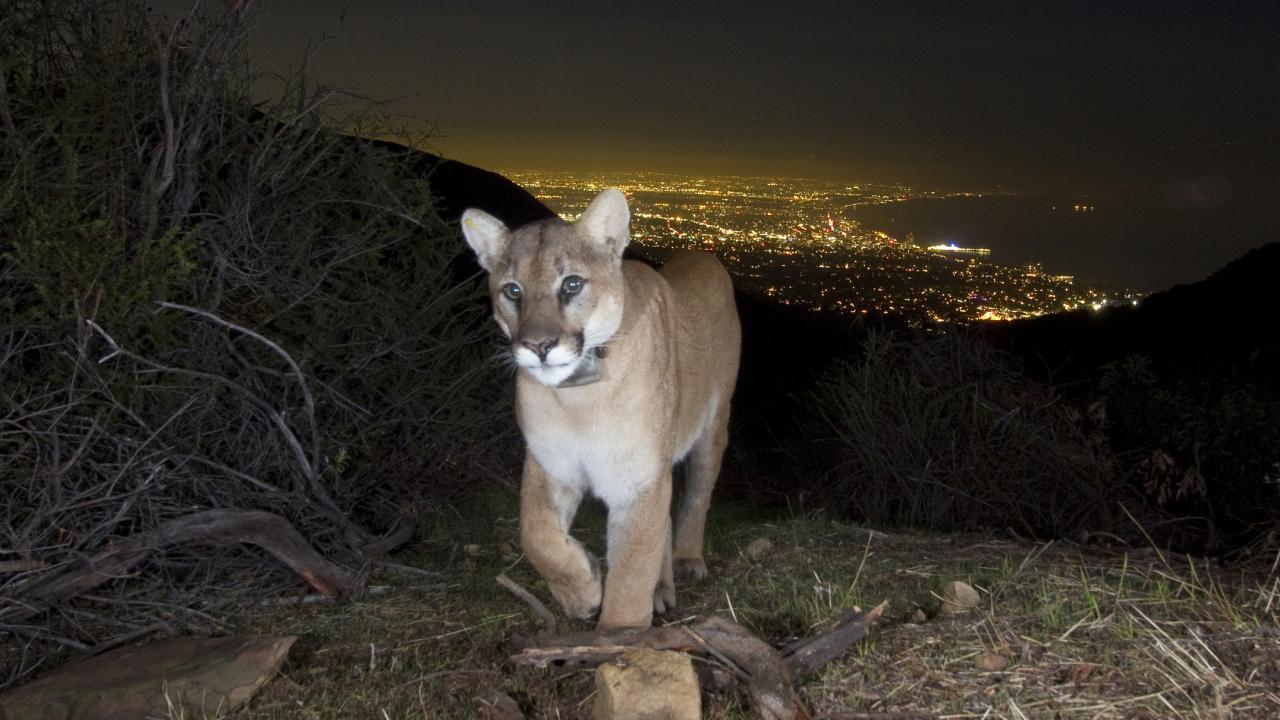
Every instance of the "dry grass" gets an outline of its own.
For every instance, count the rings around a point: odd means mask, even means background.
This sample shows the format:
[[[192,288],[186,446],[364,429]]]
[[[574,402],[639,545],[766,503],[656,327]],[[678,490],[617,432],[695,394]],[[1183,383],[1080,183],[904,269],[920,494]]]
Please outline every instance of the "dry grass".
[[[763,636],[780,643],[821,623],[848,605],[889,599],[891,611],[872,637],[807,681],[801,692],[818,717],[867,717],[884,714],[947,718],[1267,718],[1280,716],[1280,579],[1274,562],[1231,568],[1142,549],[1125,550],[952,535],[867,532],[808,514],[772,523],[724,508],[712,517],[709,551],[710,579],[681,589],[682,612],[670,621],[706,614],[730,614]],[[336,605],[296,605],[262,610],[246,620],[253,630],[301,635],[287,669],[240,718],[430,717],[487,717],[486,702],[507,694],[529,717],[570,718],[590,716],[590,672],[520,669],[507,664],[505,642],[515,632],[532,630],[537,622],[520,602],[498,589],[492,578],[502,571],[545,598],[545,589],[515,550],[515,514],[508,509],[497,521],[441,529],[397,561],[442,571],[439,581],[399,570],[383,571],[373,584],[389,586],[382,596]],[[951,617],[938,613],[940,587],[954,578],[976,586],[985,601],[978,610]],[[743,698],[709,693],[705,699],[706,717],[751,717]],[[754,562],[741,551],[760,536],[774,543],[768,555]],[[597,544],[601,535],[599,513],[589,513],[580,534]]]

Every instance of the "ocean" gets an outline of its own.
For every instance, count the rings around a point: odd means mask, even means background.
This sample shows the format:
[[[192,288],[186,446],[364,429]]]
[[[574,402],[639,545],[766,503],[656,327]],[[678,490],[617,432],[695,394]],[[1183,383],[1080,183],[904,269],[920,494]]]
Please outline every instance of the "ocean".
[[[992,195],[911,200],[875,205],[860,205],[847,211],[850,218],[905,240],[909,234],[918,245],[949,244],[992,249],[985,260],[1003,264],[1021,265],[1038,262],[1050,273],[1075,275],[1079,281],[1150,292],[1201,279],[1253,247],[1280,239],[1280,205],[1234,197],[1229,187],[1211,186],[1103,196],[1067,195]]]

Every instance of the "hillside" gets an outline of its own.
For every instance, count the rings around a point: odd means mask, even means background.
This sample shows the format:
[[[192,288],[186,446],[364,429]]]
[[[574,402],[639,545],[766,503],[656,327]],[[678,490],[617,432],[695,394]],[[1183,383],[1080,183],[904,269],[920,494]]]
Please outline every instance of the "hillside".
[[[1138,353],[1152,359],[1160,373],[1184,376],[1229,370],[1242,372],[1273,394],[1280,385],[1280,337],[1271,327],[1280,313],[1280,297],[1275,292],[1275,278],[1280,277],[1280,243],[1273,242],[1258,247],[1199,282],[1177,286],[1146,298],[1136,306],[1116,307],[1101,312],[1078,310],[1009,323],[985,325],[985,336],[1024,359],[1028,372],[1060,382],[1074,382],[1095,378],[1104,365]]]

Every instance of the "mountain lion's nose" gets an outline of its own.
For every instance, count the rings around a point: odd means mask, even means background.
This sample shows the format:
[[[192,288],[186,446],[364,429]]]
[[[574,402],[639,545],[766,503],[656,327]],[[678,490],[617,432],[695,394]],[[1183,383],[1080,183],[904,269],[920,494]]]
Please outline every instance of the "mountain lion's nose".
[[[550,338],[539,340],[521,340],[522,345],[536,354],[541,361],[545,361],[548,353],[558,344],[558,338]]]

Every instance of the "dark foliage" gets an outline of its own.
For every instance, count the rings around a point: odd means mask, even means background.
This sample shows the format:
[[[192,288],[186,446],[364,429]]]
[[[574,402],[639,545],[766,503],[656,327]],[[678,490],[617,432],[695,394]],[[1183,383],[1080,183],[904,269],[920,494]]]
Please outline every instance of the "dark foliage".
[[[1280,243],[1269,243],[1247,253],[1204,280],[1153,295],[1134,307],[1122,307],[1099,313],[1072,312],[987,329],[991,341],[1019,356],[1031,376],[1065,385],[1068,396],[1080,402],[1101,401],[1105,407],[1108,435],[1122,470],[1151,502],[1182,519],[1163,528],[1173,543],[1199,551],[1223,550],[1249,543],[1280,524],[1280,441],[1280,335],[1271,328],[1280,312],[1280,299],[1274,291],[1274,278],[1280,275]]]
[[[1106,440],[1098,427],[1049,388],[1025,377],[1004,357],[976,338],[959,333],[873,332],[867,338],[861,358],[838,361],[807,396],[813,413],[804,424],[824,460],[821,488],[831,509],[877,523],[952,530],[1007,528],[1031,536],[1076,536],[1087,530],[1112,530],[1114,508],[1125,493],[1112,472]]]
[[[198,5],[189,16],[163,23],[129,0],[9,1],[0,20],[0,335],[0,569],[0,633],[25,643],[6,643],[0,685],[31,674],[60,647],[100,647],[144,629],[217,629],[231,593],[208,593],[215,586],[260,595],[295,586],[298,580],[253,549],[176,548],[147,560],[139,572],[99,589],[91,607],[66,603],[33,608],[24,598],[25,589],[124,538],[205,507],[267,510],[285,518],[320,552],[358,572],[370,561],[363,549],[401,516],[428,513],[462,493],[511,474],[515,445],[505,392],[487,363],[489,328],[478,278],[457,278],[449,265],[463,244],[436,211],[437,199],[408,152],[333,131],[335,127],[373,134],[391,134],[377,106],[295,78],[284,78],[282,100],[270,107],[251,108],[244,48],[251,3]]]

